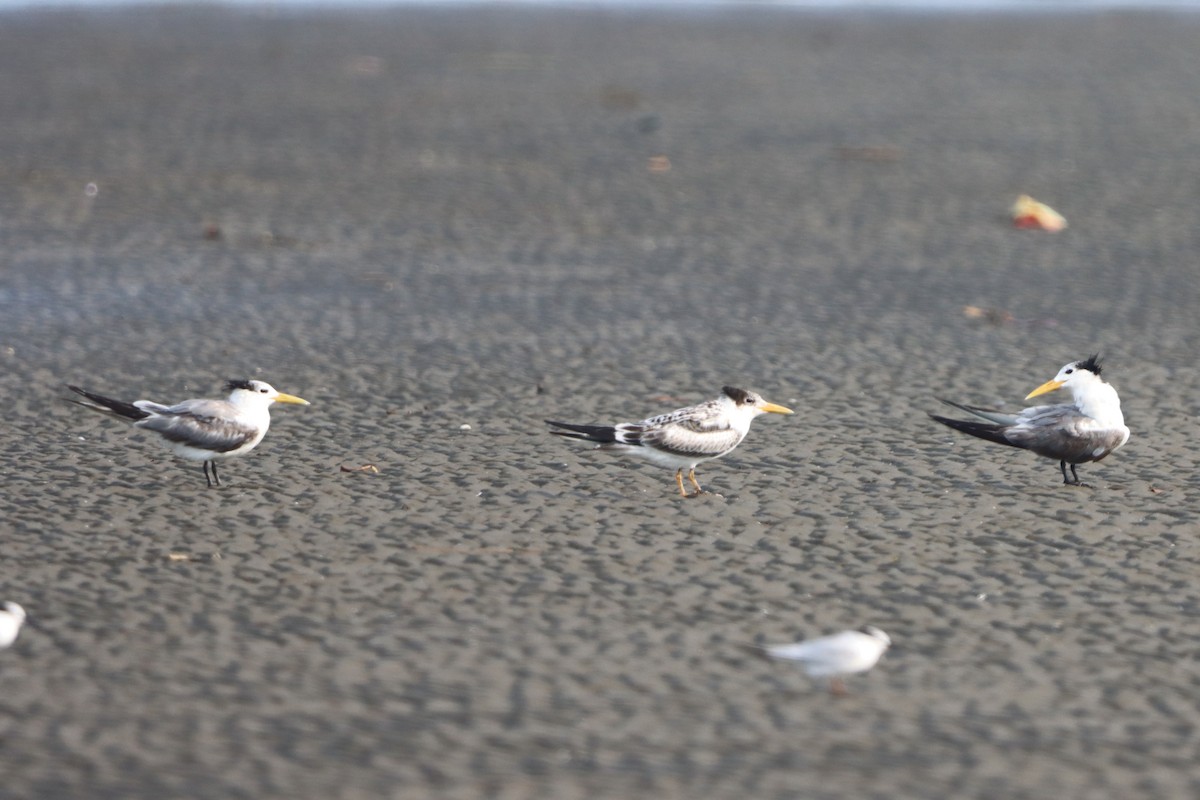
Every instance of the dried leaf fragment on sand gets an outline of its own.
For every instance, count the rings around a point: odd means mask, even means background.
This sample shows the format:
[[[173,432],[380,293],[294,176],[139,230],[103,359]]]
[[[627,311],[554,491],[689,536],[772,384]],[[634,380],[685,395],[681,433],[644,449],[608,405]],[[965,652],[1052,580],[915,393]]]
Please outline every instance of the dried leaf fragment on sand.
[[[1061,231],[1067,227],[1067,221],[1061,214],[1049,206],[1034,199],[1028,195],[1020,195],[1014,204],[1011,211],[1014,226],[1021,228],[1037,228],[1053,232]]]
[[[1010,323],[1014,321],[1014,316],[1006,310],[968,305],[963,307],[963,313],[967,318],[983,320],[989,323],[997,325]]]

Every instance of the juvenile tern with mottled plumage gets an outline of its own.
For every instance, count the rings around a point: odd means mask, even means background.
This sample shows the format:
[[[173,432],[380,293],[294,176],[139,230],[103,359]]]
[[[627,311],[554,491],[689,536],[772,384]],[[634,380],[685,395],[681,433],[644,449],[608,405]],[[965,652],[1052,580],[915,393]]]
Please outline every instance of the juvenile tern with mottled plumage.
[[[265,382],[256,380],[230,380],[225,386],[230,393],[227,399],[189,399],[168,407],[145,399],[129,403],[98,395],[72,385],[67,387],[92,402],[73,401],[79,405],[107,413],[132,422],[133,426],[157,433],[177,456],[190,460],[203,462],[206,481],[209,486],[222,485],[217,472],[217,461],[244,455],[258,445],[265,435],[270,425],[269,406],[274,402],[309,405],[308,401],[278,391]]]
[[[802,641],[797,643],[767,646],[763,648],[766,654],[774,658],[802,662],[809,676],[820,679],[831,678],[830,690],[837,696],[846,694],[843,678],[848,675],[864,672],[872,668],[891,645],[891,638],[880,629],[872,626],[867,626],[860,630],[847,630],[831,635]]]
[[[747,434],[752,420],[761,413],[794,414],[791,409],[765,401],[760,395],[746,390],[725,386],[720,397],[697,405],[683,408],[637,422],[611,425],[583,425],[546,420],[547,424],[563,430],[550,431],[556,435],[598,443],[598,448],[642,457],[661,465],[676,468],[676,479],[680,493],[683,497],[694,497],[704,493],[695,477],[695,468],[700,463],[724,456],[738,446]],[[684,490],[683,475],[685,468],[696,491],[690,495]]]
[[[1101,460],[1128,442],[1130,432],[1124,423],[1119,397],[1115,389],[1101,378],[1100,356],[1094,355],[1086,359],[1069,363],[1061,368],[1057,375],[1028,394],[1027,400],[1061,388],[1072,392],[1073,402],[1029,407],[1015,414],[969,406],[946,400],[941,401],[987,422],[952,419],[930,414],[933,419],[956,430],[994,442],[1028,450],[1047,458],[1059,460],[1064,484],[1086,486],[1080,481],[1076,471],[1077,464]],[[1072,477],[1066,474],[1069,463]]]

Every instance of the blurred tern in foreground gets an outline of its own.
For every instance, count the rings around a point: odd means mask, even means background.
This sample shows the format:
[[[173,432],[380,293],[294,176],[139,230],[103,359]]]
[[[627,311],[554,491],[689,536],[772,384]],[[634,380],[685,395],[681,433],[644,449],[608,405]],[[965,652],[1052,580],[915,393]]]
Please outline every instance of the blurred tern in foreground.
[[[801,662],[809,676],[817,679],[830,678],[831,693],[840,696],[847,694],[842,677],[852,674],[866,672],[874,666],[891,644],[891,639],[884,631],[872,626],[867,626],[860,630],[847,630],[829,636],[811,639],[792,644],[770,645],[763,648],[766,654],[774,658]]]
[[[987,421],[983,422],[952,419],[930,414],[933,419],[959,431],[994,442],[1028,450],[1047,458],[1059,460],[1064,484],[1084,486],[1076,472],[1076,464],[1101,460],[1127,442],[1130,433],[1124,422],[1118,395],[1113,387],[1101,379],[1100,356],[1094,356],[1065,365],[1054,378],[1028,393],[1027,400],[1061,388],[1069,389],[1074,399],[1071,403],[1030,407],[1012,414],[964,405],[946,400],[942,402]],[[1071,478],[1066,473],[1070,464]]]
[[[0,612],[0,650],[9,647],[17,638],[21,628],[26,619],[26,612],[19,604],[10,601],[4,603],[4,608]]]
[[[700,463],[724,456],[738,446],[748,432],[752,420],[761,413],[793,414],[793,410],[766,401],[756,393],[726,386],[721,397],[693,406],[684,408],[636,422],[611,425],[582,425],[546,420],[547,424],[564,430],[554,430],[552,434],[598,443],[600,449],[640,456],[660,465],[676,468],[676,479],[681,496],[694,497],[704,493],[695,477],[695,468]],[[684,469],[696,492],[690,495],[684,490],[683,475]]]
[[[111,399],[69,384],[68,388],[92,402],[72,401],[79,405],[108,413],[132,422],[133,426],[157,433],[177,456],[190,460],[203,462],[206,481],[209,486],[222,485],[217,472],[217,461],[243,455],[258,445],[265,435],[270,425],[269,406],[274,402],[309,405],[308,401],[278,391],[265,382],[256,380],[231,380],[225,385],[230,394],[227,400],[209,399],[190,399],[168,406],[145,400],[138,400],[132,403]]]

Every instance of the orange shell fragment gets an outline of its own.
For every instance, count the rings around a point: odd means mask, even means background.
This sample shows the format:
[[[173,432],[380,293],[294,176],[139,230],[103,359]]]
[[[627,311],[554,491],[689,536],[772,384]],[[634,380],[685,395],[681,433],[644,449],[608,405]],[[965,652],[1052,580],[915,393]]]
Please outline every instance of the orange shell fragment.
[[[1038,228],[1053,232],[1060,231],[1067,227],[1067,221],[1063,216],[1052,208],[1038,201],[1027,195],[1020,195],[1012,207],[1013,224],[1019,228]]]

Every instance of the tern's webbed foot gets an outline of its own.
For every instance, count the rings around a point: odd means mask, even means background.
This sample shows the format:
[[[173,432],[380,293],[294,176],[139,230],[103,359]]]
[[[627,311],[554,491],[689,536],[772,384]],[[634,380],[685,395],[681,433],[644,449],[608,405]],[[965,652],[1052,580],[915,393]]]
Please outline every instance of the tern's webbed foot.
[[[1063,478],[1064,485],[1068,485],[1079,486],[1087,488],[1092,488],[1090,485],[1080,480],[1076,470],[1076,465],[1070,463],[1070,477],[1067,470],[1068,463],[1064,460],[1060,462],[1060,468]]]

